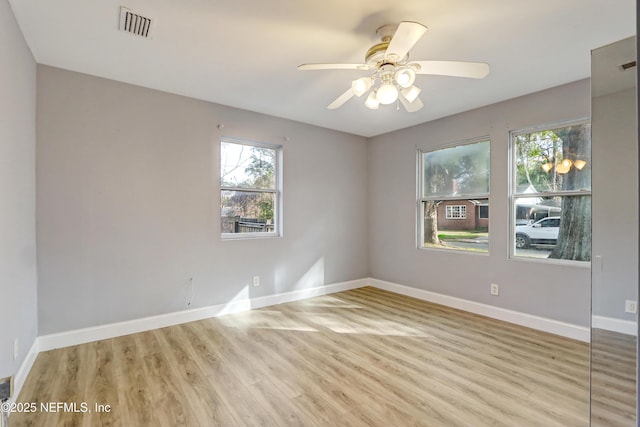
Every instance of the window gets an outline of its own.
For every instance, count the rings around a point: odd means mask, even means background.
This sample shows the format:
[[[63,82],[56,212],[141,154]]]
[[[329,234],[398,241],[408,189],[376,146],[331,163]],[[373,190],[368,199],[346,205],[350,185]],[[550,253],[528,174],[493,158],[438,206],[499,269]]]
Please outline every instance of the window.
[[[466,219],[466,206],[464,205],[449,205],[451,206],[446,206],[446,219]]]
[[[479,218],[482,219],[488,219],[489,217],[489,206],[485,204],[486,205],[480,205],[479,208]]]
[[[277,146],[224,139],[220,144],[221,223],[222,238],[242,238],[280,236],[280,208],[281,196],[280,169],[281,147]]]
[[[512,191],[512,239],[513,245],[512,256],[517,257],[558,259],[576,261],[590,261],[591,255],[591,134],[590,123],[582,120],[561,126],[540,128],[512,133],[512,162],[513,166]]]
[[[418,210],[419,248],[435,248],[484,252],[488,252],[488,218],[490,166],[490,142],[486,140],[478,140],[448,148],[432,151],[419,151],[419,183]]]

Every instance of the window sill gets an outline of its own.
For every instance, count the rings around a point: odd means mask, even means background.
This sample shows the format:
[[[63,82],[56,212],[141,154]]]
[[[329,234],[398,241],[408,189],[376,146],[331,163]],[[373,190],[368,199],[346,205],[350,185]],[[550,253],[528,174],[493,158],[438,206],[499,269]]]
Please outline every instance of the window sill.
[[[278,238],[283,237],[278,233],[230,233],[221,235],[221,240],[225,241],[244,240],[269,239],[270,238]]]

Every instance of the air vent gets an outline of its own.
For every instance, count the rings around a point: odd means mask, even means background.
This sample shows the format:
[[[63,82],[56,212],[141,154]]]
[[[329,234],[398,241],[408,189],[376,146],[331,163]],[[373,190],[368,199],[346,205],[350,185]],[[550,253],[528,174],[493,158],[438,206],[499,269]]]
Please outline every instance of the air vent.
[[[620,65],[619,67],[621,71],[625,71],[632,68],[636,67],[636,61],[634,60]]]
[[[119,30],[146,38],[150,37],[151,26],[152,22],[151,18],[146,17],[136,13],[124,7],[120,7],[120,23]]]

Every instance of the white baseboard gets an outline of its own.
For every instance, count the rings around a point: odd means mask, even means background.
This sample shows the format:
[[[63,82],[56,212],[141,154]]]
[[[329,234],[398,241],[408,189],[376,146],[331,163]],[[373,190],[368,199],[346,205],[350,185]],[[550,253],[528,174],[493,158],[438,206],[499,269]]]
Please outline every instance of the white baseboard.
[[[629,335],[637,336],[638,332],[638,327],[637,323],[633,321],[623,320],[615,318],[600,316],[592,316],[592,327],[620,333],[624,334]]]
[[[33,343],[20,367],[18,371],[14,377],[13,390],[13,394],[11,400],[14,403],[18,397],[28,375],[40,351],[39,346],[39,339],[37,336]]]
[[[586,342],[590,342],[590,328],[511,310],[463,299],[458,298],[376,279],[369,278],[367,281],[370,286],[427,301],[466,311],[504,321],[574,339]]]
[[[351,281],[298,290],[266,296],[247,299],[211,306],[187,310],[103,325],[40,336],[38,340],[39,351],[45,351],[126,335],[224,315],[303,299],[358,288],[368,284],[365,279]]]

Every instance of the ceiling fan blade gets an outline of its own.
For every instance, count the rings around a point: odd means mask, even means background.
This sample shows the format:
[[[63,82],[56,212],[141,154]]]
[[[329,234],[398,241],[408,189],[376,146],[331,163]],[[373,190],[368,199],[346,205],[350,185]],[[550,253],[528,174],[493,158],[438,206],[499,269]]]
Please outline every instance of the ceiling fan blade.
[[[489,73],[490,69],[488,63],[474,62],[452,61],[437,61],[426,60],[411,62],[410,66],[415,69],[416,74],[429,74],[451,76],[457,77],[476,78],[478,79],[483,78]]]
[[[366,71],[371,69],[371,66],[364,64],[338,63],[311,63],[307,64],[302,64],[298,66],[298,70],[331,70],[342,69],[355,70]]]
[[[403,60],[409,51],[418,41],[423,35],[428,28],[417,22],[404,21],[399,24],[392,38],[385,54],[385,58],[395,62]]]
[[[423,108],[424,106],[422,102],[419,98],[416,98],[413,102],[409,102],[404,96],[403,94],[400,94],[399,99],[402,104],[408,113],[409,112],[415,112]]]
[[[337,98],[330,104],[327,107],[327,109],[336,109],[343,105],[345,103],[354,96],[354,92],[353,92],[352,88],[350,88],[342,94]]]

